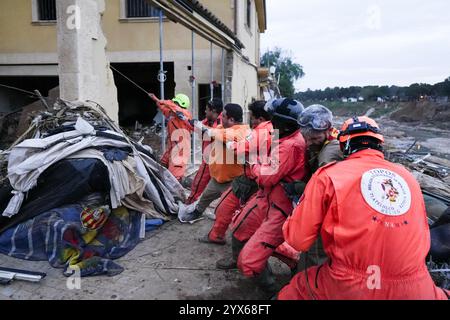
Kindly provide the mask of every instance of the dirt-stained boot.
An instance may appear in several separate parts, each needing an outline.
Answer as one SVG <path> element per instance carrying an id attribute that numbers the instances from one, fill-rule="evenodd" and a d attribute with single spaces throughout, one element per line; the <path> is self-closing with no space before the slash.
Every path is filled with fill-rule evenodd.
<path id="1" fill-rule="evenodd" d="M 271 296 L 277 293 L 279 289 L 277 285 L 271 268 L 269 262 L 268 262 L 265 268 L 261 274 L 256 277 L 256 280 L 260 287 L 265 291 Z"/>
<path id="2" fill-rule="evenodd" d="M 232 237 L 231 245 L 232 249 L 232 256 L 228 258 L 224 258 L 217 261 L 215 266 L 219 269 L 227 270 L 232 269 L 236 269 L 237 267 L 237 260 L 240 253 L 246 242 L 242 242 L 238 240 L 234 237 Z"/>

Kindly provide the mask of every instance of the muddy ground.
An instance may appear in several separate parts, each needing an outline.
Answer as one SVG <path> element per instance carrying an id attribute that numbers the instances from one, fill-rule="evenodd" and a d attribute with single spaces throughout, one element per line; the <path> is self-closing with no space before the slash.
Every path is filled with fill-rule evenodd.
<path id="1" fill-rule="evenodd" d="M 237 270 L 224 271 L 215 268 L 215 261 L 231 253 L 230 245 L 220 246 L 200 243 L 197 239 L 209 231 L 213 220 L 205 219 L 194 224 L 182 224 L 176 220 L 167 223 L 158 230 L 148 233 L 145 239 L 132 251 L 116 261 L 125 269 L 122 273 L 113 277 L 101 276 L 82 278 L 79 289 L 68 289 L 67 283 L 75 283 L 63 276 L 62 269 L 52 268 L 47 261 L 28 261 L 11 258 L 0 254 L 0 266 L 45 272 L 47 276 L 39 283 L 31 283 L 23 281 L 15 281 L 8 285 L 0 285 L 0 299 L 98 299 L 102 300 L 145 299 L 160 300 L 164 299 L 201 300 L 265 300 L 270 298 L 271 294 L 263 291 L 252 281 L 243 277 Z M 271 263 L 280 288 L 289 281 L 290 270 L 276 259 L 271 258 Z"/>
<path id="2" fill-rule="evenodd" d="M 117 261 L 126 270 L 114 277 L 101 276 L 82 278 L 80 289 L 68 289 L 67 278 L 62 275 L 62 270 L 53 268 L 45 261 L 28 261 L 11 258 L 0 254 L 0 266 L 45 272 L 48 276 L 39 283 L 31 283 L 23 281 L 15 281 L 9 285 L 0 286 L 0 299 L 146 299 L 225 300 L 229 299 L 244 300 L 260 300 L 269 299 L 272 295 L 263 291 L 251 280 L 244 278 L 237 270 L 225 271 L 215 268 L 215 261 L 230 253 L 229 238 L 227 246 L 219 246 L 200 243 L 198 239 L 209 231 L 213 220 L 205 219 L 192 225 L 182 224 L 176 220 L 167 223 L 157 230 L 147 234 L 146 238 L 131 252 Z M 386 117 L 378 120 L 386 136 L 386 141 L 390 148 L 405 150 L 417 139 L 415 149 L 428 152 L 450 160 L 450 130 L 411 123 L 399 123 Z M 270 262 L 272 266 L 280 288 L 289 281 L 290 270 L 276 259 L 271 258 Z M 154 147 L 158 147 L 159 138 L 155 136 L 156 139 L 145 139 Z M 346 117 L 337 117 L 337 125 Z M 189 168 L 189 172 L 193 174 L 195 168 Z M 213 210 L 214 204 L 207 210 Z"/>

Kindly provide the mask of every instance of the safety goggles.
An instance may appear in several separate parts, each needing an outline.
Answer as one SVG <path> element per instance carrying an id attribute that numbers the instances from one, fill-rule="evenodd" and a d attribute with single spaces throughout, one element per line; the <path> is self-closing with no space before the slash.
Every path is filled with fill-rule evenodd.
<path id="1" fill-rule="evenodd" d="M 309 126 L 318 131 L 324 131 L 330 129 L 332 125 L 329 121 L 325 121 L 318 119 L 314 119 L 310 121 L 306 122 L 302 122 L 300 118 L 299 123 L 299 125 L 303 127 L 305 127 Z"/>

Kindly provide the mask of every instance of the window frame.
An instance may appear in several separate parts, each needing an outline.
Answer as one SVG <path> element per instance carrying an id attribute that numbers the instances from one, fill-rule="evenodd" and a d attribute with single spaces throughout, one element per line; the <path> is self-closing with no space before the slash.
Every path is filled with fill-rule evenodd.
<path id="1" fill-rule="evenodd" d="M 32 12 L 32 24 L 41 25 L 52 25 L 56 24 L 57 20 L 57 18 L 55 15 L 55 20 L 44 20 L 40 19 L 39 8 L 39 0 L 31 0 Z M 56 9 L 56 0 L 54 0 L 55 2 L 55 11 Z"/>
<path id="2" fill-rule="evenodd" d="M 246 0 L 245 6 L 246 5 L 245 11 L 246 17 L 245 23 L 247 27 L 251 30 L 252 14 L 252 0 Z"/>
<path id="3" fill-rule="evenodd" d="M 127 0 L 120 0 L 120 14 L 119 21 L 122 22 L 158 22 L 159 20 L 159 16 L 147 17 L 128 17 L 127 2 Z M 163 15 L 163 21 L 168 21 L 167 17 Z"/>

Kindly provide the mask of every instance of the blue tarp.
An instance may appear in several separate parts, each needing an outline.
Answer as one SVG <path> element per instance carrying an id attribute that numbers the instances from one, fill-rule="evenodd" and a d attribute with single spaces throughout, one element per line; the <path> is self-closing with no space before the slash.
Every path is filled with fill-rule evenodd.
<path id="1" fill-rule="evenodd" d="M 114 275 L 123 271 L 122 267 L 112 261 L 124 255 L 133 249 L 139 241 L 141 225 L 141 213 L 130 211 L 123 207 L 113 210 L 104 224 L 96 230 L 86 229 L 81 221 L 82 205 L 69 205 L 43 213 L 36 217 L 13 227 L 0 234 L 0 252 L 18 258 L 29 260 L 47 260 L 54 267 L 65 268 L 64 273 L 67 277 L 74 272 L 68 266 L 80 268 L 81 276 L 89 276 L 103 274 Z"/>

